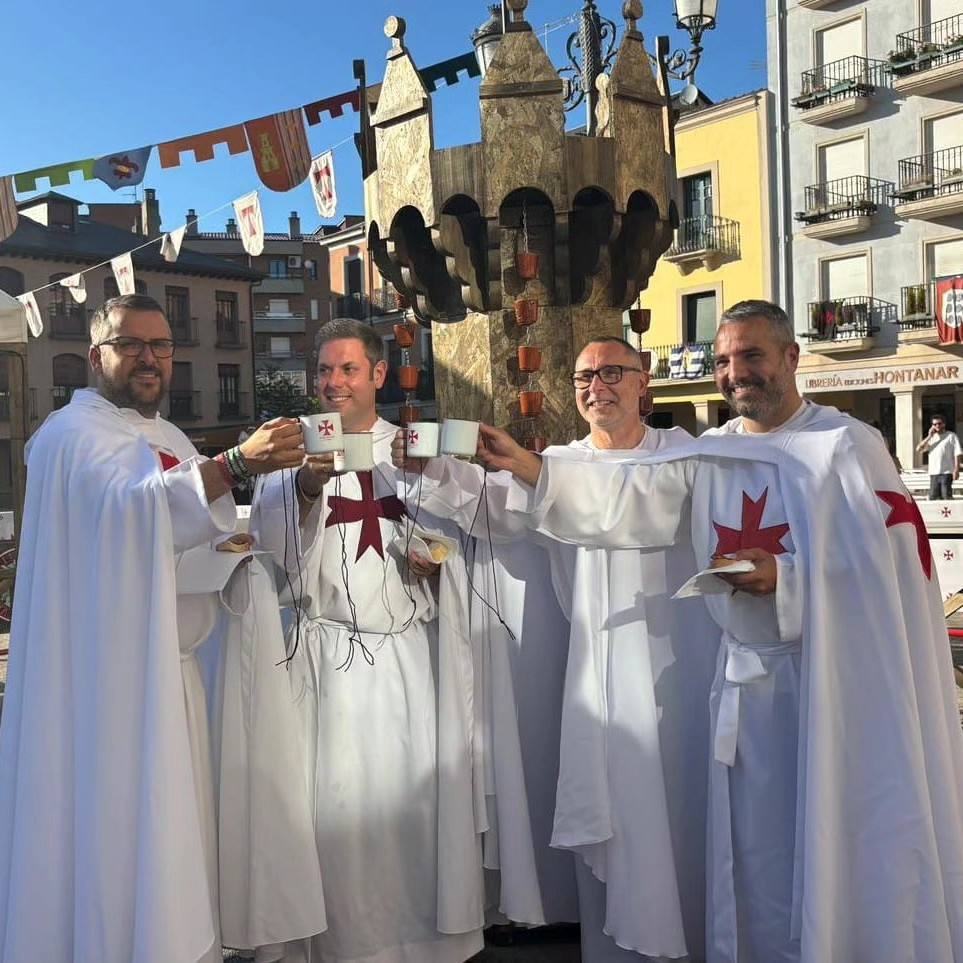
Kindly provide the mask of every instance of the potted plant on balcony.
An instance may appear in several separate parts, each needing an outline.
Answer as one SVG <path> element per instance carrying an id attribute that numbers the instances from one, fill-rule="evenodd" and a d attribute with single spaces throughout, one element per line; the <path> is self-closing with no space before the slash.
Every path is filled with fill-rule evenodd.
<path id="1" fill-rule="evenodd" d="M 942 177 L 941 182 L 942 185 L 951 185 L 963 182 L 963 168 L 959 167 L 955 167 L 951 169 Z"/>
<path id="2" fill-rule="evenodd" d="M 944 54 L 954 52 L 963 49 L 963 34 L 959 34 L 951 37 L 944 43 L 942 50 Z"/>
<path id="3" fill-rule="evenodd" d="M 916 54 L 912 48 L 904 48 L 896 50 L 890 50 L 887 56 L 890 66 L 890 72 L 898 76 L 902 76 L 912 72 L 915 68 Z"/>

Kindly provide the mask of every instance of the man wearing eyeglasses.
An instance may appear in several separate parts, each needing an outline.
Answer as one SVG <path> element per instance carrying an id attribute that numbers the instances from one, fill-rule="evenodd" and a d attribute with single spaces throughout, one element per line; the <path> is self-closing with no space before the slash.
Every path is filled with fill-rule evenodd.
<path id="1" fill-rule="evenodd" d="M 5 963 L 81 960 L 121 963 L 137 960 L 220 961 L 215 804 L 205 697 L 195 651 L 213 629 L 220 608 L 216 592 L 183 583 L 174 570 L 200 551 L 200 571 L 229 557 L 213 551 L 212 541 L 235 532 L 236 512 L 230 489 L 249 476 L 301 463 L 299 424 L 281 418 L 258 429 L 241 446 L 212 461 L 200 457 L 187 437 L 158 413 L 171 379 L 174 344 L 166 316 L 153 298 L 132 294 L 107 301 L 91 318 L 89 360 L 96 387 L 76 391 L 68 405 L 51 415 L 30 442 L 6 704 L 0 736 L 0 954 Z M 245 536 L 235 536 L 234 549 L 250 548 Z M 320 896 L 320 874 L 315 861 L 313 883 Z M 305 798 L 303 822 L 310 827 Z"/>
<path id="2" fill-rule="evenodd" d="M 708 698 L 716 650 L 691 642 L 713 632 L 703 601 L 672 602 L 667 589 L 686 580 L 695 560 L 688 546 L 648 552 L 576 548 L 533 536 L 504 508 L 511 477 L 505 471 L 488 476 L 484 493 L 482 468 L 449 458 L 421 462 L 405 458 L 400 437 L 394 447 L 395 464 L 409 471 L 406 497 L 439 516 L 449 517 L 478 538 L 492 534 L 491 554 L 483 554 L 476 581 L 482 585 L 485 567 L 492 566 L 502 611 L 519 613 L 512 626 L 522 652 L 537 646 L 540 658 L 538 681 L 519 671 L 506 684 L 522 711 L 536 699 L 543 718 L 555 707 L 557 756 L 526 752 L 526 732 L 520 731 L 525 782 L 529 789 L 527 808 L 497 796 L 499 837 L 518 839 L 517 825 L 530 814 L 535 847 L 551 836 L 551 846 L 574 852 L 584 960 L 590 963 L 639 962 L 640 956 L 700 959 L 704 951 Z M 629 453 L 659 453 L 692 441 L 684 429 L 651 429 L 640 417 L 640 399 L 649 384 L 637 351 L 621 338 L 603 337 L 585 344 L 573 366 L 574 401 L 590 432 L 584 439 L 545 450 L 545 459 L 586 460 Z M 566 638 L 542 639 L 550 608 L 537 588 L 553 584 L 562 612 L 572 620 Z M 518 889 L 518 879 L 507 879 L 517 852 L 501 855 L 503 912 L 512 917 L 503 895 Z M 547 813 L 539 812 L 534 790 L 544 781 L 558 787 Z M 497 768 L 512 748 L 496 741 L 493 751 Z M 551 827 L 539 841 L 539 818 L 547 817 Z M 524 579 L 509 577 L 516 569 L 525 572 Z M 543 890 L 554 882 L 538 879 Z"/>

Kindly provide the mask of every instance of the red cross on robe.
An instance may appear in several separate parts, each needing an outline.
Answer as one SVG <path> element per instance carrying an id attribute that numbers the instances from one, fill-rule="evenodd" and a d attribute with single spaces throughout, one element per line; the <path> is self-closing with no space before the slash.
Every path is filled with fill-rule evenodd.
<path id="1" fill-rule="evenodd" d="M 360 484 L 362 496 L 360 500 L 337 495 L 327 498 L 327 504 L 331 510 L 325 523 L 325 529 L 341 524 L 348 524 L 360 521 L 362 526 L 358 541 L 358 547 L 355 561 L 359 560 L 368 548 L 373 548 L 383 560 L 384 555 L 380 524 L 382 517 L 391 521 L 400 521 L 406 514 L 405 506 L 394 494 L 375 499 L 372 471 L 356 472 Z"/>
<path id="2" fill-rule="evenodd" d="M 788 552 L 780 540 L 790 532 L 790 526 L 786 523 L 763 528 L 761 524 L 768 495 L 767 487 L 755 502 L 747 493 L 743 491 L 741 529 L 734 529 L 712 522 L 719 538 L 715 554 L 720 555 L 729 555 L 744 549 L 760 548 L 775 556 Z"/>
<path id="3" fill-rule="evenodd" d="M 901 491 L 875 491 L 876 495 L 891 508 L 885 523 L 887 529 L 903 523 L 913 525 L 916 531 L 917 550 L 921 566 L 927 580 L 931 579 L 933 559 L 924 521 L 918 506 L 913 498 Z"/>
<path id="4" fill-rule="evenodd" d="M 157 454 L 164 472 L 179 465 L 180 461 L 175 455 L 158 449 Z"/>

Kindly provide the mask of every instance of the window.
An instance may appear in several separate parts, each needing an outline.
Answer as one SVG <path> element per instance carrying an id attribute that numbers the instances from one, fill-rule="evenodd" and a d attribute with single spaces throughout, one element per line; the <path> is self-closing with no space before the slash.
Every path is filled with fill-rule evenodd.
<path id="1" fill-rule="evenodd" d="M 288 277 L 288 266 L 286 258 L 271 258 L 269 262 L 269 277 L 277 279 L 283 279 Z"/>
<path id="2" fill-rule="evenodd" d="M 184 287 L 165 286 L 166 315 L 174 337 L 175 341 L 192 341 L 190 318 L 189 288 Z"/>
<path id="3" fill-rule="evenodd" d="M 87 338 L 87 322 L 85 308 L 76 302 L 67 289 L 58 285 L 48 289 L 48 318 L 51 334 L 55 335 Z M 66 272 L 50 276 L 49 281 L 52 285 L 69 276 Z"/>
<path id="4" fill-rule="evenodd" d="M 929 119 L 924 122 L 924 153 L 933 153 L 963 146 L 963 112 L 962 112 Z"/>
<path id="5" fill-rule="evenodd" d="M 363 263 L 360 257 L 354 257 L 345 261 L 344 270 L 345 294 L 350 295 L 363 293 L 364 289 L 363 278 Z"/>
<path id="6" fill-rule="evenodd" d="M 963 274 L 963 238 L 933 243 L 926 246 L 926 265 L 927 275 L 929 279 Z"/>
<path id="7" fill-rule="evenodd" d="M 959 0 L 922 0 L 921 9 L 921 25 L 931 24 L 957 15 L 961 12 Z"/>
<path id="8" fill-rule="evenodd" d="M 219 411 L 220 417 L 237 417 L 241 414 L 240 407 L 240 366 L 232 364 L 218 364 L 219 392 Z"/>
<path id="9" fill-rule="evenodd" d="M 288 336 L 272 336 L 270 339 L 270 353 L 272 357 L 281 358 L 287 358 L 291 357 L 291 338 Z"/>
<path id="10" fill-rule="evenodd" d="M 24 279 L 22 274 L 18 271 L 4 267 L 0 267 L 0 290 L 13 297 L 15 297 L 25 292 Z"/>
<path id="11" fill-rule="evenodd" d="M 310 319 L 313 321 L 317 321 L 319 318 L 319 303 L 318 299 L 313 299 L 313 297 L 310 301 Z"/>
<path id="12" fill-rule="evenodd" d="M 712 291 L 692 294 L 683 296 L 683 307 L 685 318 L 685 343 L 700 342 L 712 342 L 715 336 L 718 319 L 716 293 Z"/>
<path id="13" fill-rule="evenodd" d="M 74 230 L 76 209 L 75 205 L 72 203 L 52 201 L 47 204 L 47 215 L 49 227 L 55 227 L 70 231 Z"/>
<path id="14" fill-rule="evenodd" d="M 290 315 L 289 303 L 287 299 L 270 299 L 268 305 L 268 315 L 275 316 L 279 315 L 284 316 Z"/>
<path id="15" fill-rule="evenodd" d="M 69 402 L 75 390 L 86 387 L 88 366 L 86 358 L 72 354 L 55 355 L 52 361 L 53 389 L 53 406 L 55 410 L 61 408 Z"/>
<path id="16" fill-rule="evenodd" d="M 197 416 L 194 401 L 194 394 L 192 386 L 192 362 L 173 362 L 169 394 L 171 419 L 191 419 Z"/>
<path id="17" fill-rule="evenodd" d="M 318 275 L 317 268 L 317 263 L 313 260 L 304 260 L 304 271 L 309 280 L 317 280 Z"/>
<path id="18" fill-rule="evenodd" d="M 857 18 L 820 31 L 816 35 L 816 45 L 817 65 L 821 66 L 839 61 L 849 57 L 864 55 L 863 40 L 864 35 L 862 19 Z"/>
<path id="19" fill-rule="evenodd" d="M 868 266 L 868 259 L 866 254 L 824 261 L 822 265 L 822 297 L 826 300 L 839 300 L 852 297 L 864 298 L 869 295 Z"/>
<path id="20" fill-rule="evenodd" d="M 823 183 L 866 174 L 866 156 L 864 139 L 861 137 L 819 147 L 819 181 Z"/>
<path id="21" fill-rule="evenodd" d="M 707 171 L 682 179 L 684 219 L 710 217 L 713 213 L 713 197 L 711 173 Z"/>
<path id="22" fill-rule="evenodd" d="M 238 296 L 236 292 L 215 291 L 216 326 L 217 330 L 217 342 L 224 344 L 237 344 L 240 340 L 238 308 Z"/>

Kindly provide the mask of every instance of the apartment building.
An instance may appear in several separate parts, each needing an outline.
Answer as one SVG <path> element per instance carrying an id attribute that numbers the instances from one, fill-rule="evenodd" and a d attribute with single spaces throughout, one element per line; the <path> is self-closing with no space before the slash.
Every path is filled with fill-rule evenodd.
<path id="1" fill-rule="evenodd" d="M 183 248 L 177 262 L 169 263 L 160 255 L 158 243 L 133 255 L 137 291 L 150 295 L 166 308 L 177 344 L 166 413 L 203 450 L 218 450 L 235 443 L 239 432 L 253 415 L 253 371 L 250 334 L 251 286 L 260 276 L 246 267 Z M 45 286 L 123 253 L 159 234 L 160 218 L 156 194 L 148 188 L 141 203 L 86 206 L 66 195 L 52 191 L 19 204 L 19 228 L 0 245 L 0 289 L 13 296 Z M 29 431 L 33 431 L 49 413 L 67 403 L 75 390 L 90 383 L 87 355 L 89 317 L 104 300 L 118 293 L 109 264 L 86 274 L 87 302 L 78 305 L 66 289 L 56 285 L 36 294 L 45 327 L 41 337 L 27 340 Z M 17 374 L 0 366 L 0 509 L 10 508 L 9 380 Z"/>
<path id="2" fill-rule="evenodd" d="M 639 303 L 651 311 L 651 327 L 641 338 L 641 347 L 649 352 L 654 408 L 648 422 L 657 426 L 681 425 L 694 434 L 725 422 L 729 412 L 713 380 L 713 342 L 719 316 L 726 306 L 746 298 L 771 297 L 773 288 L 773 214 L 770 200 L 775 186 L 772 165 L 772 94 L 759 89 L 716 104 L 702 102 L 681 114 L 676 127 L 676 155 L 680 224 L 672 246 L 660 260 Z M 626 336 L 633 344 L 635 336 L 627 327 Z"/>
<path id="3" fill-rule="evenodd" d="M 804 394 L 877 424 L 894 446 L 904 467 L 921 464 L 915 448 L 932 413 L 942 413 L 951 427 L 963 426 L 962 346 L 939 342 L 937 290 L 963 283 L 963 5 L 957 0 L 767 0 L 770 84 L 776 94 L 778 195 L 776 275 L 778 298 L 790 309 L 803 350 L 798 383 Z"/>

